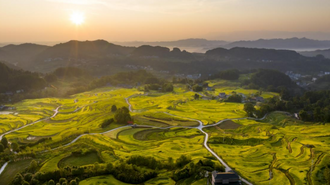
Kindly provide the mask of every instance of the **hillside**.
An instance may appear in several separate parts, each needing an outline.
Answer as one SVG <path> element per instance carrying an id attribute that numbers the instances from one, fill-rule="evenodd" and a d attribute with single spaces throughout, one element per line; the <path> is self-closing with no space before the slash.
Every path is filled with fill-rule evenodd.
<path id="1" fill-rule="evenodd" d="M 44 88 L 46 84 L 44 80 L 40 78 L 38 74 L 25 71 L 12 69 L 0 62 L 0 93 L 13 92 L 20 90 L 28 91 L 32 90 L 36 90 Z"/>
<path id="2" fill-rule="evenodd" d="M 314 49 L 321 48 L 329 48 L 330 46 L 330 41 L 323 41 L 315 40 L 304 38 L 290 38 L 286 39 L 270 39 L 268 40 L 262 39 L 250 41 L 238 41 L 225 45 L 225 48 L 243 47 L 254 48 L 260 48 L 279 49 L 307 49 L 316 48 Z"/>
<path id="3" fill-rule="evenodd" d="M 5 47 L 0 48 L 0 59 L 3 60 L 7 61 L 8 63 L 26 66 L 27 65 L 29 64 L 29 61 L 33 60 L 36 56 L 48 48 L 50 47 L 48 46 L 41 45 L 29 43 L 24 43 L 26 44 L 14 45 L 12 44 L 4 46 Z"/>
<path id="4" fill-rule="evenodd" d="M 73 40 L 65 43 L 61 43 L 49 48 L 43 52 L 38 55 L 36 59 L 37 61 L 50 62 L 58 60 L 68 60 L 72 59 L 75 60 L 93 58 L 102 58 L 108 56 L 124 56 L 129 54 L 134 48 L 115 45 L 103 40 L 89 41 L 77 41 Z"/>
<path id="5" fill-rule="evenodd" d="M 51 47 L 31 44 L 15 45 L 9 45 L 0 49 L 0 59 L 25 70 L 47 73 L 55 70 L 60 67 L 78 67 L 88 71 L 91 75 L 99 76 L 115 74 L 119 71 L 125 71 L 135 69 L 149 69 L 156 73 L 163 71 L 167 73 L 198 74 L 203 74 L 208 75 L 221 70 L 231 69 L 235 68 L 239 70 L 265 68 L 286 71 L 290 70 L 297 71 L 330 71 L 329 60 L 316 57 L 305 57 L 294 51 L 286 50 L 265 49 L 236 47 L 231 49 L 219 48 L 208 50 L 205 54 L 201 53 L 191 53 L 178 48 L 171 49 L 166 47 L 145 45 L 138 47 L 126 47 L 109 43 L 103 40 L 97 40 L 95 41 L 70 41 L 65 43 L 61 43 Z M 18 48 L 15 54 L 15 48 Z"/>
<path id="6" fill-rule="evenodd" d="M 329 58 L 330 60 L 330 49 L 326 49 L 328 50 L 322 50 L 310 51 L 300 52 L 300 54 L 304 56 L 313 57 L 318 55 L 322 55 L 326 58 Z"/>

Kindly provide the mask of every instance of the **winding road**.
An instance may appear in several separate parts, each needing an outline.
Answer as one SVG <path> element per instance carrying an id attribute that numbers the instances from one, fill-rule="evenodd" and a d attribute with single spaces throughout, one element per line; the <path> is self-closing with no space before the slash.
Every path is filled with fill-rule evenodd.
<path id="1" fill-rule="evenodd" d="M 214 124 L 208 125 L 204 125 L 202 121 L 197 119 L 189 118 L 184 117 L 171 114 L 167 112 L 162 112 L 164 113 L 175 117 L 179 117 L 199 122 L 199 126 L 195 127 L 183 126 L 179 126 L 159 127 L 147 125 L 138 125 L 140 126 L 152 128 L 162 129 L 177 128 L 195 128 L 201 131 L 205 136 L 204 142 L 203 144 L 206 149 L 215 157 L 216 157 L 225 168 L 226 172 L 232 171 L 232 168 L 210 148 L 207 143 L 209 138 L 209 134 L 203 130 L 203 128 L 212 127 L 216 126 L 226 121 L 233 120 L 239 120 L 248 119 L 257 120 L 261 120 L 265 119 L 267 115 L 266 115 L 262 118 L 258 119 L 249 117 L 244 118 L 240 118 L 228 119 L 222 120 Z M 70 145 L 76 142 L 82 137 L 87 135 L 91 135 L 104 134 L 120 129 L 126 127 L 131 127 L 130 125 L 126 125 L 126 126 L 119 127 L 100 133 L 92 133 L 84 134 L 80 135 L 69 143 L 49 150 L 42 151 L 42 152 L 46 152 L 56 150 Z M 59 113 L 59 109 L 61 105 L 54 110 L 54 114 L 50 117 L 39 120 L 26 125 L 21 127 L 7 132 L 1 135 L 0 134 L 0 139 L 1 141 L 2 137 L 13 132 L 20 130 L 26 127 L 45 120 L 53 118 Z M 131 96 L 125 99 L 125 100 L 128 105 L 129 111 L 131 112 L 135 112 L 135 111 L 129 101 L 130 98 L 138 96 L 148 96 L 146 95 L 133 95 Z M 10 161 L 8 161 L 2 166 L 0 170 L 0 174 L 3 172 Z M 240 177 L 243 182 L 249 185 L 253 184 L 241 177 Z M 84 107 L 79 107 L 81 108 L 77 108 L 74 112 L 78 112 L 77 111 Z"/>
<path id="2" fill-rule="evenodd" d="M 53 118 L 59 113 L 59 108 L 62 106 L 57 107 L 54 111 L 54 114 L 50 117 L 44 118 L 31 123 L 25 125 L 21 127 L 17 128 L 13 130 L 11 130 L 0 135 L 0 140 L 2 140 L 3 136 L 4 136 L 13 132 L 18 131 L 24 128 L 39 122 L 47 120 Z"/>
<path id="3" fill-rule="evenodd" d="M 38 120 L 29 124 L 27 124 L 21 127 L 17 128 L 13 130 L 11 130 L 0 135 L 0 140 L 2 140 L 2 138 L 6 135 L 16 131 L 18 131 L 26 127 L 37 123 L 43 121 L 53 118 L 59 113 L 59 108 L 62 106 L 57 107 L 54 111 L 54 114 L 52 116 Z M 0 176 L 2 173 L 5 169 L 10 161 L 8 161 L 1 167 L 0 172 Z"/>

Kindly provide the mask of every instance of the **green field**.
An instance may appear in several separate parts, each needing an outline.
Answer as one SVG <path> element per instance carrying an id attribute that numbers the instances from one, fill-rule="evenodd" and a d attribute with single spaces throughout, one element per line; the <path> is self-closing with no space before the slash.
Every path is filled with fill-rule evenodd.
<path id="1" fill-rule="evenodd" d="M 199 124 L 197 120 L 201 120 L 204 125 L 209 125 L 225 119 L 235 119 L 204 129 L 209 135 L 208 146 L 231 167 L 235 169 L 242 177 L 255 184 L 307 184 L 311 182 L 322 185 L 325 181 L 323 174 L 324 167 L 329 164 L 330 138 L 329 140 L 330 124 L 304 123 L 293 118 L 281 112 L 270 113 L 264 121 L 255 121 L 250 119 L 234 120 L 246 116 L 243 103 L 235 103 L 221 102 L 217 100 L 194 100 L 194 92 L 186 91 L 182 85 L 177 85 L 174 93 L 160 93 L 152 92 L 146 95 L 136 89 L 127 89 L 105 88 L 79 94 L 66 98 L 53 98 L 28 100 L 12 105 L 18 108 L 11 114 L 0 114 L 0 128 L 2 133 L 45 118 L 49 118 L 6 135 L 9 141 L 16 141 L 25 148 L 21 150 L 20 154 L 36 154 L 33 158 L 40 161 L 39 172 L 48 172 L 61 169 L 67 166 L 82 166 L 87 168 L 98 163 L 103 169 L 107 163 L 115 164 L 136 155 L 153 157 L 161 162 L 165 162 L 171 157 L 174 161 L 182 155 L 190 156 L 192 161 L 196 163 L 201 160 L 209 159 L 216 163 L 221 165 L 203 145 L 205 135 L 196 128 Z M 111 123 L 107 128 L 100 128 L 102 121 L 115 117 L 111 110 L 112 105 L 119 107 L 127 106 L 126 97 L 132 97 L 128 100 L 132 107 L 131 115 L 137 128 L 127 127 L 123 124 Z M 208 83 L 215 88 L 215 92 L 206 92 L 216 94 L 223 92 L 229 94 L 234 91 L 248 96 L 258 91 L 241 89 L 236 82 L 215 80 Z M 83 179 L 80 184 L 85 185 L 108 184 L 127 184 L 117 180 L 111 174 Z M 19 170 L 17 166 L 21 165 L 27 167 L 31 159 L 10 163 L 0 177 L 0 181 L 8 185 L 11 180 L 4 177 L 14 177 Z M 165 170 L 159 170 L 157 177 L 147 181 L 145 184 L 175 184 L 174 180 L 170 178 L 172 173 Z M 206 178 L 198 179 L 188 178 L 176 184 L 205 184 Z M 271 92 L 263 92 L 262 96 L 266 98 L 278 95 Z M 54 109 L 60 106 L 58 114 L 51 119 Z M 73 143 L 69 143 L 82 134 L 85 134 Z M 269 180 L 270 170 L 273 178 Z M 314 165 L 311 171 L 312 160 Z M 121 127 L 117 130 L 110 130 Z"/>

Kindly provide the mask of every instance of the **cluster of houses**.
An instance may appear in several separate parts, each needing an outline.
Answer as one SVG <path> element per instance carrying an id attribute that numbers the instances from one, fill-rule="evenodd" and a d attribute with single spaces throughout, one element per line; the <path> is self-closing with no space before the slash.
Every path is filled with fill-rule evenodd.
<path id="1" fill-rule="evenodd" d="M 141 69 L 149 71 L 155 70 L 150 66 L 147 66 L 133 65 L 128 64 L 124 66 L 126 67 L 126 68 L 138 70 L 139 69 Z"/>
<path id="2" fill-rule="evenodd" d="M 11 107 L 3 105 L 0 105 L 0 111 L 14 110 L 17 109 L 15 107 Z"/>
<path id="3" fill-rule="evenodd" d="M 214 185 L 241 185 L 241 181 L 239 176 L 236 172 L 232 171 L 226 172 L 221 172 L 213 171 L 212 174 L 211 184 Z"/>
<path id="4" fill-rule="evenodd" d="M 13 91 L 8 91 L 4 93 L 1 93 L 1 95 L 11 96 L 15 94 L 15 93 L 18 94 L 25 92 L 24 91 L 22 88 L 21 90 Z"/>
<path id="5" fill-rule="evenodd" d="M 318 78 L 323 76 L 326 75 L 330 75 L 330 72 L 327 72 L 321 71 L 316 75 L 304 75 L 297 73 L 292 72 L 294 71 L 287 71 L 285 74 L 290 77 L 293 81 L 296 81 L 296 84 L 301 87 L 306 87 L 311 84 L 315 82 Z M 309 80 L 306 80 L 307 79 Z"/>
<path id="6" fill-rule="evenodd" d="M 259 96 L 247 98 L 243 93 L 238 93 L 238 95 L 242 96 L 242 101 L 243 103 L 248 102 L 264 102 L 264 98 Z M 230 95 L 223 92 L 221 93 L 219 93 L 218 98 L 221 99 L 227 99 L 227 98 L 232 95 Z"/>
<path id="7" fill-rule="evenodd" d="M 175 77 L 180 78 L 185 78 L 189 79 L 194 80 L 201 78 L 202 75 L 200 74 L 187 74 L 189 75 L 181 74 L 175 74 Z"/>

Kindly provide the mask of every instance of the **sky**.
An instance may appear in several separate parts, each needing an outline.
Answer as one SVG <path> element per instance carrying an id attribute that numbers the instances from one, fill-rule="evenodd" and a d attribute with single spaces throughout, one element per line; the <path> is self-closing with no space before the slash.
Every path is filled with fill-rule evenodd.
<path id="1" fill-rule="evenodd" d="M 110 41 L 162 41 L 192 38 L 202 38 L 216 40 L 250 40 L 262 38 L 275 38 L 306 37 L 316 39 L 330 39 L 330 0 L 325 0 L 0 0 L 0 42 L 38 42 L 80 40 L 89 40 L 104 39 Z M 81 25 L 75 25 L 70 19 L 71 15 L 78 12 L 83 15 L 85 20 Z"/>

